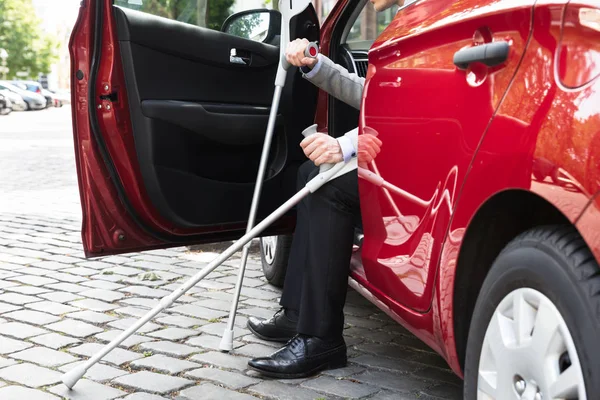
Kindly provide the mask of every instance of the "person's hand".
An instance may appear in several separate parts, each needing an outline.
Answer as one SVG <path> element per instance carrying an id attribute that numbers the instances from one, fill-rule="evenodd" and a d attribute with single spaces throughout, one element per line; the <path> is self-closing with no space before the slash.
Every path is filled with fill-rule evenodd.
<path id="1" fill-rule="evenodd" d="M 338 141 L 334 138 L 326 134 L 320 133 L 315 133 L 304 139 L 300 144 L 306 156 L 313 161 L 316 166 L 320 166 L 321 164 L 336 163 L 341 162 L 343 159 L 342 151 Z"/>
<path id="2" fill-rule="evenodd" d="M 309 57 L 305 57 L 304 52 L 310 42 L 306 39 L 296 39 L 289 43 L 286 50 L 285 56 L 287 61 L 292 65 L 298 67 L 307 66 L 312 69 L 318 60 L 315 58 Z"/>
<path id="3" fill-rule="evenodd" d="M 380 151 L 382 143 L 374 134 L 369 133 L 365 133 L 361 135 L 358 135 L 358 164 L 367 164 L 371 162 L 377 155 Z"/>

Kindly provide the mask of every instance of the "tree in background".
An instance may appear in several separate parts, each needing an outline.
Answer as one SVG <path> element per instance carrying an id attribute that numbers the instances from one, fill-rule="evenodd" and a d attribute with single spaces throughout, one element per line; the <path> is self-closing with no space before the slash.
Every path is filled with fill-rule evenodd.
<path id="1" fill-rule="evenodd" d="M 27 74 L 18 77 L 37 80 L 40 74 L 46 74 L 50 72 L 51 65 L 58 57 L 58 42 L 56 38 L 43 32 L 41 28 L 41 21 L 37 16 L 33 7 L 31 0 L 0 0 L 0 47 L 4 48 L 8 54 L 6 62 L 8 69 L 7 79 L 17 78 L 17 73 Z"/>
<path id="2" fill-rule="evenodd" d="M 231 8 L 236 0 L 143 0 L 141 5 L 137 6 L 133 6 L 126 0 L 116 0 L 114 4 L 129 8 L 134 8 L 151 14 L 168 18 L 212 29 L 219 30 L 225 20 L 231 13 Z"/>

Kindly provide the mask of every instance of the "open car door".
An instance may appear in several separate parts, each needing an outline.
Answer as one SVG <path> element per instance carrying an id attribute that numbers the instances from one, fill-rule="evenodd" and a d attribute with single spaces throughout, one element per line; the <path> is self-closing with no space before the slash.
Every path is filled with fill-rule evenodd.
<path id="1" fill-rule="evenodd" d="M 175 246 L 235 239 L 242 236 L 245 231 L 270 109 L 279 57 L 280 16 L 277 11 L 246 12 L 237 34 L 256 25 L 251 19 L 258 18 L 269 26 L 268 32 L 248 38 L 196 26 L 113 5 L 113 0 L 84 0 L 70 42 L 72 66 L 73 120 L 76 159 L 83 217 L 82 234 L 84 250 L 88 257 Z M 313 122 L 317 99 L 317 89 L 290 68 L 282 95 L 257 217 L 258 222 L 295 193 L 297 168 L 306 159 L 299 146 L 301 131 Z M 313 42 L 319 40 L 319 23 L 313 5 L 292 20 L 290 38 L 305 37 Z M 292 212 L 262 233 L 268 235 L 291 232 L 295 218 Z"/>

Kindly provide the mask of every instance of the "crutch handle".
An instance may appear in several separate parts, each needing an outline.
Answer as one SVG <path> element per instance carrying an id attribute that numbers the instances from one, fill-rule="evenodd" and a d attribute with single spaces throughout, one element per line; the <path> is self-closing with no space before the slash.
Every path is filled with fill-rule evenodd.
<path id="1" fill-rule="evenodd" d="M 305 57 L 315 58 L 318 56 L 319 52 L 319 48 L 316 42 L 309 42 L 309 43 L 305 49 L 304 53 Z"/>
<path id="2" fill-rule="evenodd" d="M 317 124 L 313 124 L 304 130 L 302 133 L 303 136 L 306 137 L 310 136 L 316 133 L 317 133 Z M 319 173 L 322 173 L 332 168 L 335 164 L 321 164 L 319 168 Z"/>

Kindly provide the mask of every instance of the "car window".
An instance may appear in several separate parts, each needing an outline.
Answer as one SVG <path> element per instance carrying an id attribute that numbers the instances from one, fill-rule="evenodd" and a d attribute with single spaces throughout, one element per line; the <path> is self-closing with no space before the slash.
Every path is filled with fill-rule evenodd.
<path id="1" fill-rule="evenodd" d="M 222 25 L 226 18 L 237 12 L 249 9 L 260 8 L 271 8 L 268 4 L 264 4 L 259 0 L 244 1 L 242 2 L 234 0 L 115 0 L 113 4 L 126 8 L 132 9 L 198 26 L 205 27 L 216 30 L 221 30 Z M 244 5 L 242 9 L 239 3 Z"/>
<path id="2" fill-rule="evenodd" d="M 358 16 L 347 35 L 345 42 L 351 50 L 368 50 L 373 42 L 389 24 L 394 17 L 398 9 L 397 5 L 381 12 L 376 12 L 372 3 L 368 0 Z"/>

